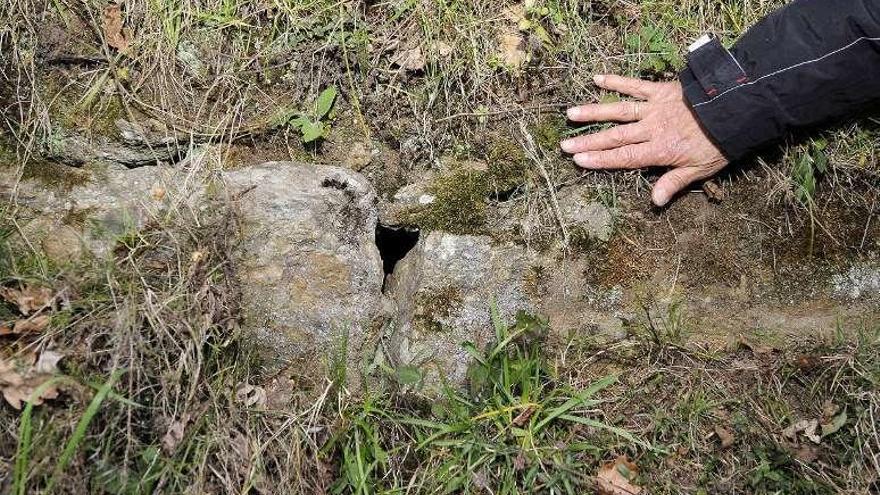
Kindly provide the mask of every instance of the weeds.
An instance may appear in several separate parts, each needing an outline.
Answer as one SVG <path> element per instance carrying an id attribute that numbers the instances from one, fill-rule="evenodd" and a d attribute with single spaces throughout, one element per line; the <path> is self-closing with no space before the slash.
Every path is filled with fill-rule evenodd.
<path id="1" fill-rule="evenodd" d="M 614 375 L 601 378 L 580 391 L 556 380 L 541 346 L 548 330 L 545 321 L 520 312 L 512 326 L 505 325 L 494 311 L 495 342 L 484 350 L 478 350 L 470 343 L 463 344 L 474 359 L 469 375 L 469 388 L 467 394 L 448 387 L 441 401 L 428 405 L 413 397 L 368 399 L 342 413 L 346 425 L 328 445 L 329 453 L 337 449 L 341 460 L 340 477 L 334 486 L 337 493 L 367 493 L 403 490 L 406 482 L 417 492 L 467 493 L 491 487 L 495 493 L 521 493 L 525 491 L 556 493 L 578 493 L 591 484 L 589 461 L 580 453 L 601 451 L 608 447 L 591 444 L 591 435 L 580 431 L 608 432 L 633 445 L 648 446 L 627 431 L 591 417 L 602 401 L 595 397 L 615 382 Z"/>

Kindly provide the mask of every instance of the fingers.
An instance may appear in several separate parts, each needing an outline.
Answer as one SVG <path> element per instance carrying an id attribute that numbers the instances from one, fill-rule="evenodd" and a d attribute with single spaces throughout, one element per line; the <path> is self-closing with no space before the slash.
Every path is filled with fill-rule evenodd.
<path id="1" fill-rule="evenodd" d="M 603 104 L 592 104 L 573 107 L 568 109 L 566 113 L 569 120 L 577 122 L 593 122 L 604 121 L 627 122 L 640 120 L 644 116 L 645 102 L 628 101 Z"/>
<path id="2" fill-rule="evenodd" d="M 576 164 L 584 168 L 593 169 L 627 169 L 661 165 L 661 155 L 655 145 L 648 143 L 642 143 L 628 145 L 604 151 L 592 151 L 574 154 L 574 160 Z"/>
<path id="3" fill-rule="evenodd" d="M 648 99 L 653 93 L 655 83 L 638 79 L 625 77 L 614 75 L 596 75 L 593 82 L 599 87 L 644 99 Z"/>
<path id="4" fill-rule="evenodd" d="M 703 179 L 713 175 L 714 170 L 698 167 L 682 167 L 673 169 L 664 174 L 655 184 L 652 193 L 652 200 L 656 206 L 664 206 L 679 192 L 695 181 Z"/>
<path id="5" fill-rule="evenodd" d="M 592 134 L 588 134 L 565 140 L 561 144 L 562 149 L 567 153 L 580 153 L 590 151 L 599 151 L 647 141 L 650 137 L 650 134 L 645 126 L 638 124 L 629 124 L 614 127 Z"/>

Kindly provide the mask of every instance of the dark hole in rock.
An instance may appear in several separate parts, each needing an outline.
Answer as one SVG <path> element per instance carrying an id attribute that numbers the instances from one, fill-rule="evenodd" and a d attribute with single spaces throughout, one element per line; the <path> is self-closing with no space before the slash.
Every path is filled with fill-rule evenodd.
<path id="1" fill-rule="evenodd" d="M 418 229 L 408 229 L 408 228 L 378 224 L 376 228 L 376 244 L 383 262 L 383 270 L 386 276 L 392 273 L 396 265 L 418 242 L 420 233 Z"/>

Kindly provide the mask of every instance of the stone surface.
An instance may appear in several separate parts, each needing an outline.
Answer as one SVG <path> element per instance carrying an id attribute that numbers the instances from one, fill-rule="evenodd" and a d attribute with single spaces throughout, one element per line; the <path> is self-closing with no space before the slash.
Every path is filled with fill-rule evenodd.
<path id="1" fill-rule="evenodd" d="M 425 376 L 421 392 L 435 394 L 443 382 L 463 386 L 472 360 L 461 344 L 467 340 L 482 349 L 495 338 L 489 310 L 493 299 L 507 324 L 520 309 L 548 317 L 552 333 L 547 346 L 564 342 L 570 334 L 614 341 L 647 334 L 650 325 L 677 338 L 698 331 L 702 340 L 723 343 L 754 331 L 800 338 L 852 321 L 869 328 L 877 322 L 876 301 L 880 296 L 880 278 L 874 258 L 841 266 L 834 276 L 813 280 L 809 295 L 757 299 L 760 280 L 742 275 L 738 283 L 707 279 L 695 282 L 681 275 L 679 262 L 650 272 L 622 266 L 623 277 L 603 270 L 602 245 L 585 254 L 550 247 L 540 253 L 493 237 L 424 231 L 415 247 L 400 260 L 386 279 L 375 236 L 379 214 L 377 196 L 367 178 L 346 168 L 276 161 L 253 167 L 220 172 L 223 158 L 210 148 L 196 150 L 177 166 L 153 166 L 130 169 L 117 165 L 91 163 L 78 169 L 58 165 L 35 178 L 18 182 L 15 166 L 0 166 L 0 199 L 15 199 L 22 216 L 15 242 L 25 249 L 41 249 L 51 258 L 61 262 L 89 254 L 100 257 L 111 253 L 119 238 L 177 211 L 203 209 L 220 201 L 237 209 L 241 238 L 234 254 L 243 297 L 243 329 L 253 336 L 271 369 L 284 368 L 319 381 L 345 373 L 349 389 L 359 390 L 365 371 L 406 366 L 417 366 Z M 614 215 L 574 186 L 559 192 L 560 211 L 569 228 L 576 225 L 591 238 L 607 239 Z M 421 204 L 429 193 L 418 183 L 400 189 L 393 201 L 398 205 Z M 679 231 L 678 239 L 701 235 L 699 228 L 692 233 Z M 389 224 L 395 215 L 385 212 Z"/>
<path id="2" fill-rule="evenodd" d="M 485 236 L 456 235 L 434 232 L 424 237 L 408 255 L 398 263 L 388 281 L 388 292 L 396 307 L 396 320 L 390 353 L 393 366 L 417 366 L 425 375 L 426 389 L 435 389 L 444 379 L 454 384 L 463 384 L 471 360 L 461 345 L 464 341 L 472 342 L 481 350 L 494 336 L 490 315 L 490 304 L 494 299 L 501 317 L 510 323 L 518 310 L 535 311 L 535 306 L 528 294 L 531 263 L 536 259 L 535 253 L 510 243 L 493 245 L 492 239 Z"/>
<path id="3" fill-rule="evenodd" d="M 365 177 L 342 168 L 284 162 L 270 162 L 260 166 L 223 173 L 223 178 L 231 195 L 241 195 L 236 201 L 240 213 L 242 234 L 237 267 L 242 286 L 245 328 L 252 331 L 267 356 L 278 365 L 300 364 L 308 371 L 325 369 L 341 356 L 346 356 L 348 382 L 355 386 L 364 361 L 369 361 L 381 326 L 383 270 L 381 257 L 375 244 L 377 217 L 376 195 Z"/>
<path id="4" fill-rule="evenodd" d="M 177 206 L 181 206 L 181 187 L 185 187 L 185 172 L 171 167 L 145 167 L 129 170 L 119 166 L 93 165 L 81 170 L 68 172 L 76 175 L 74 185 L 64 183 L 71 179 L 59 171 L 56 185 L 50 185 L 34 180 L 17 181 L 14 169 L 0 168 L 0 197 L 8 199 L 15 195 L 16 204 L 32 219 L 22 224 L 18 240 L 26 245 L 41 247 L 49 257 L 59 262 L 72 260 L 87 252 L 97 257 L 104 257 L 111 251 L 120 236 L 139 230 L 170 203 L 166 194 L 157 195 L 156 191 L 176 191 Z"/>
<path id="5" fill-rule="evenodd" d="M 406 212 L 417 207 L 432 204 L 437 198 L 428 192 L 428 181 L 422 181 L 406 185 L 397 190 L 390 201 L 383 201 L 380 206 L 380 217 L 383 224 L 392 225 L 397 225 L 405 222 L 403 217 Z"/>
<path id="6" fill-rule="evenodd" d="M 558 194 L 558 201 L 560 214 L 570 234 L 581 234 L 602 241 L 608 241 L 613 231 L 613 212 L 605 206 L 592 200 L 595 190 L 587 186 L 569 186 L 561 190 Z"/>
<path id="7" fill-rule="evenodd" d="M 836 297 L 844 299 L 853 300 L 863 299 L 868 300 L 875 300 L 880 299 L 880 264 L 862 263 L 858 263 L 849 268 L 846 272 L 838 274 L 832 277 L 833 293 Z"/>
<path id="8" fill-rule="evenodd" d="M 114 122 L 119 134 L 112 136 L 88 136 L 70 129 L 57 128 L 49 139 L 44 153 L 46 157 L 75 167 L 94 162 L 112 162 L 131 168 L 176 161 L 185 155 L 188 148 L 180 143 L 187 139 L 180 139 L 170 130 L 151 120 L 134 123 L 119 118 Z"/>

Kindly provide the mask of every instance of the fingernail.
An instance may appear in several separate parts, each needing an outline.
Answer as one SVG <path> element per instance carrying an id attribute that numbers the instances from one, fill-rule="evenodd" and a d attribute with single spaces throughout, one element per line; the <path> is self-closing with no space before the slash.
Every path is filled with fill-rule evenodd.
<path id="1" fill-rule="evenodd" d="M 579 113 L 578 109 L 573 107 L 574 108 L 571 108 L 567 109 L 566 114 L 568 119 L 573 120 L 577 118 Z"/>
<path id="2" fill-rule="evenodd" d="M 668 202 L 669 199 L 665 194 L 655 193 L 652 198 L 654 203 L 657 207 L 661 207 L 665 206 Z"/>
<path id="3" fill-rule="evenodd" d="M 603 84 L 605 80 L 605 76 L 603 75 L 594 75 L 593 80 L 596 85 L 601 85 Z"/>
<path id="4" fill-rule="evenodd" d="M 574 155 L 574 160 L 577 165 L 584 168 L 589 168 L 592 166 L 592 162 L 589 158 L 587 154 L 582 153 Z"/>
<path id="5" fill-rule="evenodd" d="M 568 139 L 561 142 L 560 145 L 563 151 L 570 153 L 571 153 L 575 145 L 575 141 L 572 139 Z"/>

